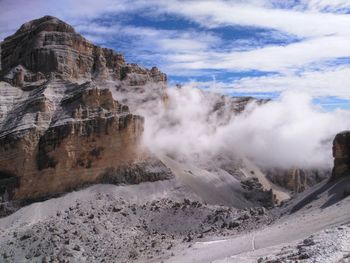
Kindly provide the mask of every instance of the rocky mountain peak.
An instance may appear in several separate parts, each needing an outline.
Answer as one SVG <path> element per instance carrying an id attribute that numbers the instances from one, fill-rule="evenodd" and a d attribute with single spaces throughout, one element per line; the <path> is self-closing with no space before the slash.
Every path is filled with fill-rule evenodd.
<path id="1" fill-rule="evenodd" d="M 61 20 L 55 17 L 51 16 L 44 16 L 44 17 L 27 22 L 22 25 L 16 32 L 12 37 L 14 37 L 18 37 L 17 36 L 25 33 L 29 33 L 36 34 L 43 31 L 48 32 L 58 32 L 75 33 L 75 31 L 73 27 Z M 4 40 L 8 40 L 10 37 L 9 37 Z"/>
<path id="2" fill-rule="evenodd" d="M 100 81 L 111 80 L 121 80 L 133 83 L 133 85 L 148 81 L 162 82 L 166 82 L 166 75 L 155 68 L 150 70 L 139 66 L 135 64 L 130 64 L 126 63 L 123 55 L 118 53 L 111 49 L 103 48 L 95 45 L 76 32 L 73 27 L 57 18 L 50 16 L 43 17 L 23 24 L 17 32 L 11 36 L 7 37 L 1 44 L 1 57 L 2 67 L 0 73 L 0 79 L 18 87 L 23 87 L 36 85 L 40 85 L 46 81 L 53 79 L 73 80 L 86 81 L 96 80 Z"/>
<path id="3" fill-rule="evenodd" d="M 164 165 L 139 144 L 143 133 L 144 117 L 131 113 L 121 94 L 115 95 L 117 86 L 127 90 L 133 89 L 144 90 L 148 83 L 165 89 L 166 75 L 155 67 L 148 69 L 135 64 L 127 64 L 123 56 L 113 50 L 96 46 L 74 31 L 73 27 L 55 17 L 45 16 L 22 25 L 13 35 L 6 38 L 1 44 L 0 97 L 1 101 L 0 116 L 0 202 L 5 200 L 33 198 L 51 195 L 96 182 L 135 183 L 165 179 L 172 176 Z"/>

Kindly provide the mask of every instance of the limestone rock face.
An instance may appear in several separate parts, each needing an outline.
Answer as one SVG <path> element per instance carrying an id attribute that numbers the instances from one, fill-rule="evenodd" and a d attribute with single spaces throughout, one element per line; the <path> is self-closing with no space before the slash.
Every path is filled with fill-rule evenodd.
<path id="1" fill-rule="evenodd" d="M 330 177 L 331 171 L 327 169 L 271 169 L 266 171 L 265 171 L 268 179 L 275 184 L 293 192 L 298 193 L 302 192 L 316 184 Z"/>
<path id="2" fill-rule="evenodd" d="M 166 76 L 155 67 L 149 70 L 134 64 L 127 64 L 121 54 L 94 45 L 75 32 L 71 26 L 53 17 L 47 16 L 24 24 L 14 35 L 5 39 L 1 46 L 2 70 L 0 74 L 0 112 L 0 201 L 42 197 L 67 191 L 88 184 L 101 182 L 114 183 L 136 183 L 171 178 L 170 171 L 139 144 L 143 133 L 144 117 L 131 113 L 128 106 L 113 94 L 107 82 L 125 87 L 136 85 L 140 88 L 149 83 L 165 86 Z"/>
<path id="3" fill-rule="evenodd" d="M 139 143 L 143 130 L 143 117 L 129 113 L 128 107 L 114 100 L 109 89 L 100 89 L 89 83 L 81 85 L 73 85 L 68 88 L 56 82 L 53 88 L 47 87 L 42 91 L 36 91 L 33 96 L 11 109 L 3 120 L 4 128 L 0 134 L 0 182 L 4 188 L 2 192 L 3 198 L 32 198 L 50 194 L 63 192 L 82 185 L 106 180 L 106 174 L 111 182 L 136 183 L 164 179 L 170 176 L 159 162 L 159 171 L 147 172 L 142 173 L 138 163 L 150 158 L 146 152 L 140 148 Z M 54 101 L 54 95 L 58 86 L 65 90 L 63 95 L 59 101 Z M 125 172 L 115 172 L 111 178 L 111 171 L 123 171 L 129 169 L 129 176 L 125 178 Z M 135 169 L 136 175 L 132 174 Z"/>
<path id="4" fill-rule="evenodd" d="M 350 131 L 344 131 L 344 132 L 337 134 L 333 142 L 333 149 L 334 165 L 332 173 L 332 178 L 330 179 L 334 180 L 340 178 L 344 176 L 349 176 L 350 174 Z"/>
<path id="5" fill-rule="evenodd" d="M 1 55 L 2 65 L 2 69 L 0 76 L 4 80 L 16 86 L 22 87 L 28 82 L 56 77 L 67 80 L 78 79 L 92 80 L 90 79 L 105 80 L 110 79 L 117 80 L 129 78 L 132 83 L 139 81 L 143 82 L 149 80 L 160 82 L 166 81 L 166 75 L 162 73 L 155 67 L 150 70 L 140 67 L 134 64 L 127 64 L 123 56 L 110 49 L 99 47 L 91 43 L 80 35 L 69 25 L 54 17 L 46 16 L 39 19 L 31 21 L 23 25 L 14 35 L 7 37 L 1 45 L 2 49 Z"/>

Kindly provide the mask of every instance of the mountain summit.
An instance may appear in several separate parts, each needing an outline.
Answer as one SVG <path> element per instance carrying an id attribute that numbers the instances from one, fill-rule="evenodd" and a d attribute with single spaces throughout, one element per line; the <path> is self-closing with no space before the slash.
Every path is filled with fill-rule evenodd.
<path id="1" fill-rule="evenodd" d="M 116 80 L 120 80 L 126 78 L 128 74 L 134 72 L 143 75 L 144 81 L 166 81 L 166 75 L 162 73 L 155 67 L 150 70 L 140 67 L 134 64 L 126 64 L 124 56 L 110 49 L 98 47 L 87 40 L 79 34 L 75 32 L 74 28 L 57 18 L 50 16 L 46 16 L 39 19 L 34 20 L 24 24 L 20 28 L 15 34 L 6 38 L 2 44 L 2 51 L 1 55 L 2 69 L 0 76 L 2 79 L 16 86 L 22 87 L 33 81 L 47 80 L 52 77 L 68 80 L 78 79 L 90 80 L 94 79 L 105 80 L 109 79 Z"/>

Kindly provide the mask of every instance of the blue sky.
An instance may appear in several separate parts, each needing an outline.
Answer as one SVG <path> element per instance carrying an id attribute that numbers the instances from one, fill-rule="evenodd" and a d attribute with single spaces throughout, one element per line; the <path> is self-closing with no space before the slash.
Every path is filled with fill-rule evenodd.
<path id="1" fill-rule="evenodd" d="M 170 85 L 177 83 L 185 84 L 190 83 L 199 87 L 231 95 L 247 95 L 276 98 L 281 92 L 292 90 L 309 93 L 314 97 L 314 102 L 321 105 L 328 110 L 341 109 L 350 109 L 350 0 L 201 0 L 102 0 L 98 1 L 86 0 L 73 0 L 52 1 L 34 0 L 30 1 L 18 0 L 0 0 L 0 40 L 12 33 L 24 22 L 48 14 L 56 16 L 75 26 L 76 30 L 94 43 L 112 48 L 125 55 L 128 62 L 136 63 L 149 67 L 156 65 L 168 75 Z"/>

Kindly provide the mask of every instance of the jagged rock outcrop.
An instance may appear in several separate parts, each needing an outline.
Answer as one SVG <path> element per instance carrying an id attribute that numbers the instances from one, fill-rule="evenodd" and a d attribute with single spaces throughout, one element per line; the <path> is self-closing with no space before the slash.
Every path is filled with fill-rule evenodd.
<path id="1" fill-rule="evenodd" d="M 14 35 L 7 37 L 1 45 L 2 51 L 1 55 L 2 61 L 2 69 L 1 73 L 2 79 L 16 86 L 21 87 L 25 86 L 29 83 L 46 80 L 55 77 L 67 80 L 77 79 L 81 81 L 94 79 L 101 80 L 113 79 L 114 80 L 122 80 L 127 79 L 133 84 L 143 82 L 143 84 L 151 80 L 155 82 L 166 82 L 166 75 L 155 67 L 150 70 L 142 68 L 135 64 L 127 64 L 123 56 L 110 49 L 99 47 L 91 43 L 77 33 L 71 26 L 60 20 L 51 16 L 45 16 L 45 17 L 25 23 Z"/>
<path id="2" fill-rule="evenodd" d="M 270 169 L 265 171 L 268 179 L 275 184 L 293 192 L 298 193 L 302 192 L 311 187 L 330 177 L 331 171 L 328 169 Z"/>
<path id="3" fill-rule="evenodd" d="M 350 131 L 344 131 L 344 132 L 337 134 L 333 142 L 333 148 L 334 166 L 333 168 L 331 180 L 335 180 L 342 177 L 346 176 L 350 176 Z"/>
<path id="4" fill-rule="evenodd" d="M 0 117 L 0 200 L 35 198 L 59 193 L 88 184 L 99 182 L 124 183 L 139 183 L 145 181 L 152 181 L 169 178 L 171 174 L 165 166 L 139 145 L 143 130 L 144 118 L 131 113 L 128 106 L 116 99 L 109 86 L 104 84 L 106 80 L 112 80 L 125 88 L 134 85 L 142 86 L 151 83 L 165 87 L 166 75 L 155 67 L 149 70 L 134 64 L 127 64 L 121 54 L 117 54 L 113 50 L 97 47 L 75 32 L 71 26 L 50 15 L 24 24 L 14 35 L 5 39 L 1 46 L 2 71 L 0 73 Z"/>

